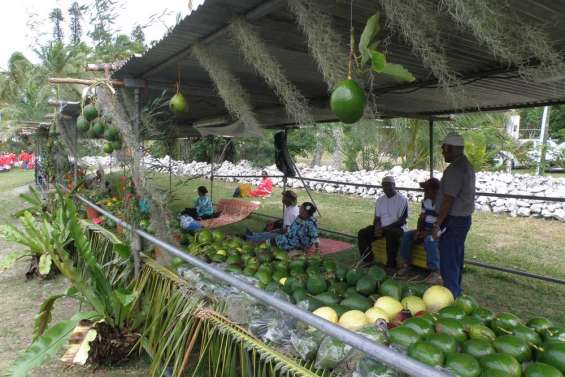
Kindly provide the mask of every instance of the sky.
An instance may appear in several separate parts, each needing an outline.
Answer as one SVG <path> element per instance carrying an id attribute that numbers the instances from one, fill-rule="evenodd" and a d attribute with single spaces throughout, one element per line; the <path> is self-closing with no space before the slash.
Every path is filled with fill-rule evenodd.
<path id="1" fill-rule="evenodd" d="M 62 9 L 65 17 L 65 23 L 64 30 L 66 39 L 69 33 L 66 22 L 68 17 L 67 10 L 74 0 L 1 0 L 0 13 L 3 17 L 0 23 L 0 69 L 6 68 L 8 59 L 14 51 L 22 51 L 27 58 L 35 62 L 37 61 L 33 48 L 33 44 L 37 44 L 37 34 L 36 29 L 45 34 L 40 41 L 49 39 L 52 34 L 52 26 L 49 22 L 48 15 L 52 9 L 58 7 Z M 135 24 L 146 25 L 152 16 L 159 15 L 151 25 L 145 29 L 146 41 L 160 40 L 167 31 L 167 26 L 174 26 L 177 13 L 181 13 L 184 17 L 189 13 L 188 0 L 116 0 L 123 7 L 118 15 L 115 26 L 125 34 L 129 35 Z M 83 15 L 83 29 L 88 25 L 88 15 Z M 205 0 L 192 0 L 193 9 Z M 78 0 L 79 4 L 89 5 L 93 0 Z"/>

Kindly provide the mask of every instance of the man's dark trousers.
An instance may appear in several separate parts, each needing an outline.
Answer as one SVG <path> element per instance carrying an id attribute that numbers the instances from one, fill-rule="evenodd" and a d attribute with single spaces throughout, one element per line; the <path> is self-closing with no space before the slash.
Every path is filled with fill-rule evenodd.
<path id="1" fill-rule="evenodd" d="M 387 227 L 383 228 L 383 237 L 375 237 L 374 233 L 375 229 L 374 225 L 371 225 L 362 229 L 358 233 L 358 246 L 362 260 L 367 264 L 371 264 L 374 262 L 371 243 L 375 240 L 381 238 L 385 238 L 387 255 L 387 267 L 396 268 L 396 262 L 402 236 L 404 232 L 401 227 Z"/>
<path id="2" fill-rule="evenodd" d="M 445 287 L 449 289 L 456 298 L 462 293 L 462 277 L 464 261 L 464 246 L 466 238 L 471 226 L 471 216 L 448 216 L 444 223 L 445 232 L 441 236 L 439 241 L 440 263 L 440 271 Z"/>

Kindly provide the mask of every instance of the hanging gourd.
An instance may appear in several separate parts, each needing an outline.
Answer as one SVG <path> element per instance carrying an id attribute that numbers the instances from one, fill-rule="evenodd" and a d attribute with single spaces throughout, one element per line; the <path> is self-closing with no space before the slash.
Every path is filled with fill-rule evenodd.
<path id="1" fill-rule="evenodd" d="M 360 85 L 354 80 L 352 78 L 352 68 L 354 57 L 354 30 L 351 22 L 350 33 L 350 46 L 348 68 L 348 75 L 347 80 L 339 82 L 332 92 L 330 100 L 330 107 L 332 111 L 341 122 L 348 124 L 355 123 L 360 120 L 363 115 L 366 104 L 366 97 L 364 92 Z"/>
<path id="2" fill-rule="evenodd" d="M 169 103 L 169 107 L 172 112 L 176 114 L 184 114 L 187 110 L 187 103 L 185 98 L 180 90 L 180 70 L 178 67 L 178 79 L 176 85 L 176 94 L 170 99 Z"/>

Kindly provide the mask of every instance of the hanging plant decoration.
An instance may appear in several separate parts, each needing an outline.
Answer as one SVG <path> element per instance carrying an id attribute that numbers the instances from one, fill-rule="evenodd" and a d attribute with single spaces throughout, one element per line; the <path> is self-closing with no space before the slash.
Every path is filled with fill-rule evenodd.
<path id="1" fill-rule="evenodd" d="M 169 107 L 172 112 L 176 114 L 184 114 L 187 110 L 187 102 L 180 90 L 180 82 L 181 84 L 180 75 L 180 68 L 177 68 L 178 72 L 178 79 L 176 85 L 176 94 L 170 99 L 169 103 Z"/>
<path id="2" fill-rule="evenodd" d="M 388 62 L 384 53 L 377 50 L 379 43 L 377 39 L 380 29 L 380 15 L 377 11 L 374 15 L 369 18 L 362 33 L 358 44 L 360 56 L 357 61 L 361 70 L 370 62 L 372 71 L 381 74 L 387 75 L 399 82 L 412 82 L 416 80 L 413 74 L 409 72 L 406 68 L 401 65 Z"/>

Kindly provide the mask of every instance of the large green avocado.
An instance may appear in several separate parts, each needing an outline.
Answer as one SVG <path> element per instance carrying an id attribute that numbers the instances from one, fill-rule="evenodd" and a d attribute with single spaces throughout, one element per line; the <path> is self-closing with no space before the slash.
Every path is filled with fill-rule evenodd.
<path id="1" fill-rule="evenodd" d="M 422 337 L 426 337 L 431 335 L 434 331 L 434 327 L 426 320 L 419 317 L 411 317 L 404 321 L 402 325 L 403 327 L 407 327 L 413 330 Z"/>
<path id="2" fill-rule="evenodd" d="M 492 346 L 491 342 L 485 340 L 475 339 L 469 339 L 461 344 L 461 351 L 469 354 L 476 358 L 480 358 L 484 356 L 490 355 L 495 353 L 494 347 Z"/>
<path id="3" fill-rule="evenodd" d="M 389 330 L 389 340 L 391 344 L 399 346 L 403 348 L 407 348 L 413 344 L 419 341 L 421 337 L 413 330 L 406 327 L 400 326 Z"/>
<path id="4" fill-rule="evenodd" d="M 540 335 L 532 328 L 526 326 L 521 324 L 519 324 L 513 329 L 512 334 L 517 337 L 522 339 L 530 345 L 540 346 L 542 342 Z"/>
<path id="5" fill-rule="evenodd" d="M 366 102 L 365 93 L 356 81 L 349 79 L 340 82 L 332 92 L 330 100 L 330 107 L 332 111 L 340 121 L 347 124 L 351 124 L 360 120 L 363 115 Z"/>
<path id="6" fill-rule="evenodd" d="M 504 312 L 499 313 L 492 319 L 490 327 L 493 329 L 495 333 L 499 335 L 503 335 L 508 334 L 512 332 L 513 328 L 522 323 L 521 319 L 512 313 Z"/>
<path id="7" fill-rule="evenodd" d="M 445 353 L 452 353 L 457 352 L 457 343 L 454 338 L 446 334 L 441 333 L 437 334 L 433 334 L 427 337 L 427 342 L 431 343 L 437 347 Z"/>
<path id="8" fill-rule="evenodd" d="M 359 294 L 355 294 L 357 295 L 352 295 L 346 296 L 346 298 L 340 302 L 340 305 L 348 307 L 355 310 L 360 310 L 364 312 L 373 306 L 373 303 L 367 298 Z"/>
<path id="9" fill-rule="evenodd" d="M 513 357 L 506 354 L 497 353 L 485 356 L 484 356 L 479 359 L 480 364 L 484 372 L 492 371 L 501 373 L 506 376 L 511 377 L 521 377 L 522 372 L 520 363 Z"/>
<path id="10" fill-rule="evenodd" d="M 463 327 L 461 323 L 457 320 L 449 318 L 440 318 L 436 321 L 435 326 L 436 332 L 440 333 L 444 333 L 448 335 L 453 337 L 457 342 L 461 342 L 465 341 L 467 337 Z"/>
<path id="11" fill-rule="evenodd" d="M 307 280 L 306 283 L 306 288 L 307 290 L 310 294 L 315 295 L 325 292 L 327 289 L 327 284 L 325 280 L 321 275 L 317 274 L 318 275 L 310 275 Z"/>
<path id="12" fill-rule="evenodd" d="M 394 298 L 400 301 L 402 297 L 402 290 L 403 292 L 402 286 L 400 282 L 389 278 L 384 281 L 380 284 L 379 291 L 380 296 L 389 296 Z"/>
<path id="13" fill-rule="evenodd" d="M 455 304 L 463 309 L 466 315 L 471 315 L 478 307 L 478 306 L 476 302 L 471 296 L 465 295 L 460 295 L 455 302 Z"/>
<path id="14" fill-rule="evenodd" d="M 480 325 L 473 325 L 469 326 L 467 330 L 468 336 L 471 339 L 477 339 L 489 341 L 493 341 L 497 338 L 493 331 L 489 328 L 483 325 L 478 324 Z"/>
<path id="15" fill-rule="evenodd" d="M 527 369 L 525 371 L 524 377 L 563 377 L 563 374 L 556 368 L 548 364 L 544 363 L 536 362 L 537 363 L 532 363 L 528 365 Z"/>
<path id="16" fill-rule="evenodd" d="M 367 271 L 367 275 L 375 279 L 379 283 L 385 280 L 386 278 L 386 273 L 383 269 L 378 266 L 375 265 L 370 267 Z"/>
<path id="17" fill-rule="evenodd" d="M 479 363 L 476 358 L 468 354 L 460 353 L 447 353 L 446 356 L 445 368 L 453 375 L 457 377 L 476 377 L 480 376 L 481 372 L 481 368 Z"/>
<path id="18" fill-rule="evenodd" d="M 513 335 L 504 335 L 496 338 L 493 343 L 494 348 L 497 352 L 507 354 L 512 356 L 521 363 L 522 362 L 530 361 L 532 357 L 531 349 L 528 345 L 524 340 Z"/>
<path id="19" fill-rule="evenodd" d="M 357 282 L 356 284 L 356 288 L 357 292 L 363 295 L 368 296 L 376 292 L 377 286 L 377 281 L 373 278 L 367 275 L 366 276 L 362 276 Z"/>
<path id="20" fill-rule="evenodd" d="M 433 367 L 439 367 L 443 365 L 444 361 L 444 357 L 443 353 L 440 349 L 433 345 L 427 342 L 423 341 L 419 341 L 414 344 L 408 347 L 407 354 L 411 357 L 423 363 Z"/>
<path id="21" fill-rule="evenodd" d="M 339 298 L 332 294 L 328 292 L 324 292 L 314 296 L 314 298 L 323 303 L 324 305 L 329 306 L 338 304 L 340 302 Z"/>
<path id="22" fill-rule="evenodd" d="M 543 350 L 536 353 L 536 357 L 537 361 L 549 364 L 561 371 L 561 373 L 565 374 L 565 343 L 560 342 L 556 341 L 550 341 L 552 342 L 547 342 L 542 346 Z"/>
<path id="23" fill-rule="evenodd" d="M 345 277 L 346 281 L 349 286 L 356 286 L 357 281 L 363 276 L 363 273 L 359 271 L 356 269 L 351 269 L 346 272 L 346 273 Z"/>
<path id="24" fill-rule="evenodd" d="M 461 306 L 456 305 L 453 305 L 442 308 L 438 313 L 439 317 L 442 318 L 448 318 L 458 320 L 460 320 L 464 318 L 466 314 L 464 310 Z"/>
<path id="25" fill-rule="evenodd" d="M 89 104 L 83 107 L 83 114 L 84 118 L 88 121 L 91 121 L 98 117 L 98 111 L 94 105 L 93 104 Z"/>
<path id="26" fill-rule="evenodd" d="M 486 308 L 478 307 L 472 314 L 471 316 L 478 319 L 484 324 L 487 326 L 490 326 L 490 323 L 494 317 L 494 313 Z"/>
<path id="27" fill-rule="evenodd" d="M 82 116 L 77 117 L 76 125 L 78 130 L 82 133 L 86 133 L 88 131 L 89 127 L 89 123 L 84 116 L 80 115 Z"/>
<path id="28" fill-rule="evenodd" d="M 549 319 L 542 317 L 536 317 L 538 318 L 533 318 L 529 320 L 525 325 L 533 329 L 539 334 L 541 335 L 544 331 L 545 330 L 550 328 L 554 326 L 553 325 L 552 323 Z"/>

